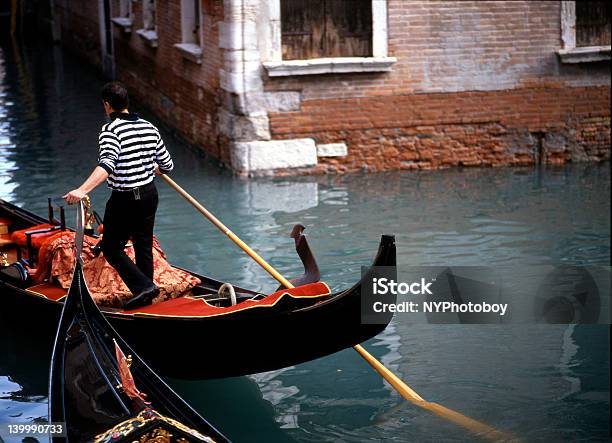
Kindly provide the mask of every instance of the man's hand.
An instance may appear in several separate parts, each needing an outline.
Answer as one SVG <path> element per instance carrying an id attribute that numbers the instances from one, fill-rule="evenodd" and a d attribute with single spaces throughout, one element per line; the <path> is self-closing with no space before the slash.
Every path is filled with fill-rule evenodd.
<path id="1" fill-rule="evenodd" d="M 160 165 L 156 164 L 154 169 L 155 175 L 159 176 L 163 174 L 160 170 L 159 166 Z"/>
<path id="2" fill-rule="evenodd" d="M 73 204 L 77 203 L 84 198 L 87 194 L 79 189 L 75 189 L 61 197 L 66 200 L 68 204 Z"/>
<path id="3" fill-rule="evenodd" d="M 78 188 L 73 190 L 66 194 L 62 198 L 66 200 L 68 204 L 74 204 L 78 202 L 83 199 L 86 195 L 94 189 L 106 179 L 110 175 L 105 169 L 100 166 L 97 166 L 85 182 Z"/>

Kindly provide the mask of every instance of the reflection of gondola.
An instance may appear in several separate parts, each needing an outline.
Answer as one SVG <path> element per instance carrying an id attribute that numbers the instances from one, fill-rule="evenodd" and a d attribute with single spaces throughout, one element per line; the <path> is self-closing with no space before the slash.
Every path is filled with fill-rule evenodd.
<path id="1" fill-rule="evenodd" d="M 361 324 L 361 280 L 351 288 L 332 294 L 324 283 L 302 284 L 311 280 L 308 271 L 317 265 L 302 252 L 302 256 L 307 268 L 306 278 L 296 283 L 303 285 L 294 289 L 278 291 L 273 294 L 262 296 L 254 291 L 236 287 L 237 304 L 232 306 L 229 299 L 217 296 L 223 282 L 189 272 L 203 281 L 194 288 L 195 297 L 179 297 L 129 312 L 110 308 L 101 308 L 108 320 L 152 366 L 160 374 L 182 378 L 198 379 L 235 376 L 281 368 L 328 355 L 362 342 L 380 333 L 391 319 L 391 315 L 385 318 L 383 324 Z M 16 316 L 38 323 L 40 328 L 57 321 L 62 305 L 60 294 L 45 295 L 45 291 L 33 291 L 31 286 L 10 279 L 0 270 L 0 286 L 3 307 Z M 27 229 L 47 221 L 0 199 L 0 218 L 11 219 L 11 231 Z M 383 236 L 374 262 L 375 266 L 396 266 L 395 242 L 393 236 Z M 306 239 L 298 234 L 297 248 L 307 248 Z"/>
<path id="2" fill-rule="evenodd" d="M 51 351 L 53 337 L 42 337 L 23 333 L 24 322 L 11 319 L 10 316 L 6 316 L 4 310 L 0 309 L 0 376 L 8 376 L 11 381 L 17 383 L 21 389 L 15 394 L 22 397 L 47 397 L 47 381 L 49 358 Z"/>
<path id="3" fill-rule="evenodd" d="M 130 348 L 115 331 L 101 313 L 91 298 L 83 276 L 82 262 L 78 259 L 70 289 L 63 309 L 52 355 L 49 392 L 49 422 L 65 422 L 69 442 L 125 442 L 142 441 L 192 442 L 228 441 L 224 437 L 163 382 Z M 77 258 L 81 250 L 77 245 Z M 126 358 L 122 352 L 132 354 Z"/>

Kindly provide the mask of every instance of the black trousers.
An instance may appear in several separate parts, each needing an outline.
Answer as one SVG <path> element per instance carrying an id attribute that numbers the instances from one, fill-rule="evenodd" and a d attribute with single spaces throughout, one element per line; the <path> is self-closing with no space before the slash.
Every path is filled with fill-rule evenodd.
<path id="1" fill-rule="evenodd" d="M 152 183 L 132 191 L 113 191 L 107 203 L 104 217 L 103 248 L 104 255 L 109 264 L 113 266 L 132 293 L 136 294 L 151 287 L 153 283 L 153 256 L 152 251 L 154 222 L 158 203 L 158 196 L 156 186 Z M 131 260 L 124 251 L 126 244 L 130 238 L 134 246 L 136 263 Z"/>

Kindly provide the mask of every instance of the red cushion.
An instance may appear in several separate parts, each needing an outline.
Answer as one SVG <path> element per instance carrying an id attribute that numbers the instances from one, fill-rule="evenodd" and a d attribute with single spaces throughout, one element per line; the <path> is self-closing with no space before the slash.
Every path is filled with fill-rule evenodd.
<path id="1" fill-rule="evenodd" d="M 27 239 L 26 232 L 42 229 L 47 229 L 55 227 L 55 226 L 46 223 L 37 225 L 36 225 L 26 229 L 15 231 L 11 234 L 12 241 L 19 245 L 23 246 L 27 246 Z M 37 249 L 41 246 L 44 240 L 48 237 L 55 234 L 57 231 L 51 231 L 32 235 L 32 246 Z"/>
<path id="2" fill-rule="evenodd" d="M 51 270 L 52 250 L 52 244 L 54 239 L 66 235 L 70 235 L 70 231 L 66 230 L 62 231 L 60 230 L 52 231 L 49 236 L 43 238 L 42 243 L 38 252 L 37 274 L 32 276 L 36 282 L 41 283 L 50 277 Z"/>

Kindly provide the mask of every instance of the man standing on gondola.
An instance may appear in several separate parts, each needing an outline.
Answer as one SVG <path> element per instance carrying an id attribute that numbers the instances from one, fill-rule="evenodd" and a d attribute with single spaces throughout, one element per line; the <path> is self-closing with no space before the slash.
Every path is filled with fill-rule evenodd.
<path id="1" fill-rule="evenodd" d="M 129 100 L 127 88 L 119 82 L 110 82 L 103 87 L 101 95 L 105 111 L 111 121 L 103 126 L 99 136 L 99 153 L 98 164 L 87 180 L 78 188 L 62 196 L 70 205 L 78 202 L 105 180 L 112 192 L 107 204 L 104 217 L 103 252 L 106 259 L 116 270 L 134 296 L 125 303 L 124 309 L 131 309 L 148 304 L 159 294 L 159 288 L 153 283 L 153 256 L 152 252 L 154 220 L 158 202 L 158 196 L 154 181 L 156 174 L 167 173 L 173 169 L 173 163 L 157 128 L 151 123 L 128 111 Z M 130 238 L 134 246 L 136 263 L 132 262 L 123 249 Z"/>

